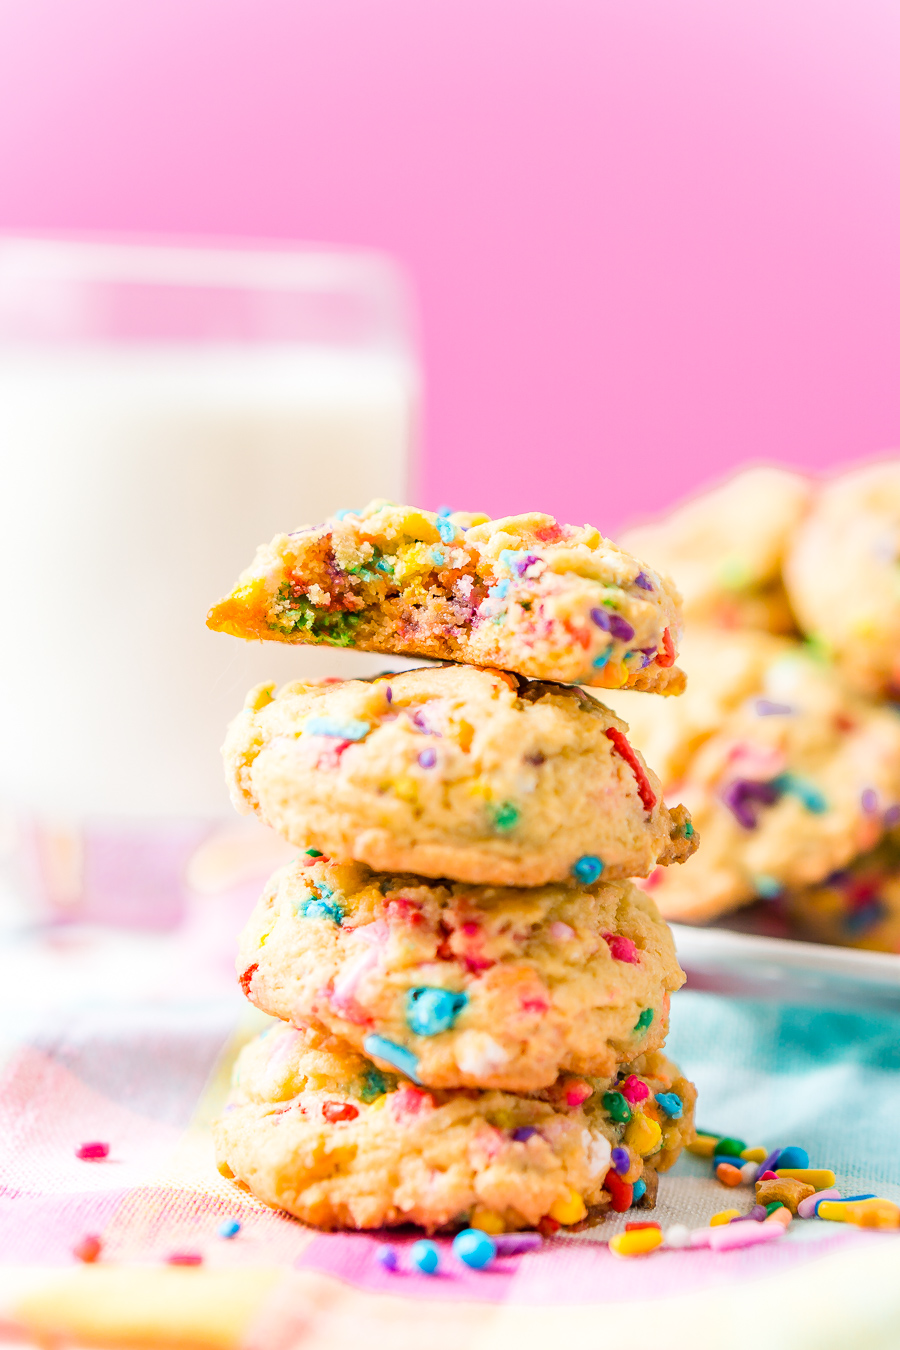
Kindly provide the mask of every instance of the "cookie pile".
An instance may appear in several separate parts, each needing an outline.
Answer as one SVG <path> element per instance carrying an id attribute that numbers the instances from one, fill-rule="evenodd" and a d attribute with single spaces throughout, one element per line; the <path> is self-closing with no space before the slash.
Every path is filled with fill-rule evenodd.
<path id="1" fill-rule="evenodd" d="M 693 922 L 709 920 L 745 906 L 756 906 L 746 921 L 775 934 L 788 932 L 849 945 L 900 951 L 900 577 L 900 461 L 886 459 L 821 482 L 775 468 L 753 468 L 625 537 L 628 545 L 671 574 L 683 592 L 689 632 L 678 657 L 691 677 L 684 698 L 665 702 L 614 692 L 609 702 L 630 723 L 632 739 L 658 769 L 667 793 L 677 793 L 689 807 L 705 847 L 686 868 L 652 874 L 649 884 L 664 916 Z"/>
<path id="2" fill-rule="evenodd" d="M 683 983 L 670 933 L 653 900 L 631 880 L 690 857 L 698 841 L 685 808 L 665 806 L 659 781 L 629 741 L 627 725 L 577 683 L 678 693 L 679 602 L 672 585 L 597 534 L 536 514 L 493 521 L 460 513 L 439 515 L 378 502 L 272 542 L 209 617 L 210 626 L 239 636 L 342 645 L 457 662 L 357 680 L 256 687 L 228 731 L 223 758 L 237 809 L 255 813 L 301 851 L 270 880 L 240 941 L 238 972 L 247 998 L 279 1022 L 244 1050 L 237 1065 L 233 1098 L 216 1131 L 219 1168 L 267 1201 L 318 1227 L 374 1228 L 414 1222 L 432 1232 L 474 1226 L 489 1232 L 580 1227 L 614 1210 L 655 1203 L 657 1179 L 693 1135 L 694 1088 L 664 1056 L 670 994 Z"/>

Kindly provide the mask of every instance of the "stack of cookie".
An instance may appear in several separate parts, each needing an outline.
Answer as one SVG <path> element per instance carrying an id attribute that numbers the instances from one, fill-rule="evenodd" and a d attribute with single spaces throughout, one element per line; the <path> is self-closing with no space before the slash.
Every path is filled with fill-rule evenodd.
<path id="1" fill-rule="evenodd" d="M 626 725 L 578 684 L 680 693 L 678 599 L 669 583 L 588 528 L 575 529 L 538 514 L 497 520 L 377 504 L 272 542 L 209 617 L 210 626 L 239 636 L 339 645 L 457 662 L 357 680 L 256 688 L 229 730 L 223 754 L 236 807 L 255 812 L 302 852 L 272 878 L 241 940 L 238 974 L 249 999 L 281 1022 L 242 1052 L 230 1107 L 216 1129 L 220 1169 L 263 1199 L 318 1227 L 374 1228 L 412 1222 L 432 1231 L 474 1226 L 496 1233 L 535 1226 L 548 1233 L 655 1200 L 657 1178 L 692 1136 L 694 1088 L 663 1055 L 670 993 L 683 982 L 668 929 L 652 900 L 629 880 L 689 857 L 697 843 L 687 812 L 664 804 L 659 782 L 629 742 Z"/>

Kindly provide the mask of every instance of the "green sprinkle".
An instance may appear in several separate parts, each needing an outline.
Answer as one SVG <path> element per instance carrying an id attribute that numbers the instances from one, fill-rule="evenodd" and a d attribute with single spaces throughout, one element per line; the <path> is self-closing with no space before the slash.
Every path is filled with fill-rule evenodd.
<path id="1" fill-rule="evenodd" d="M 626 1099 L 622 1093 L 614 1091 L 607 1091 L 602 1098 L 602 1106 L 615 1123 L 627 1123 L 631 1118 L 631 1109 Z"/>
<path id="2" fill-rule="evenodd" d="M 692 822 L 688 821 L 684 825 L 684 833 L 685 837 L 689 838 L 693 836 L 695 832 Z"/>
<path id="3" fill-rule="evenodd" d="M 765 1206 L 766 1210 L 767 1216 L 771 1215 L 775 1211 L 780 1208 L 785 1207 L 781 1201 L 773 1201 Z"/>
<path id="4" fill-rule="evenodd" d="M 362 1088 L 359 1095 L 363 1103 L 369 1103 L 388 1092 L 391 1085 L 387 1077 L 373 1066 L 365 1074 Z"/>
<path id="5" fill-rule="evenodd" d="M 358 612 L 343 611 L 331 612 L 316 607 L 304 596 L 296 597 L 292 595 L 290 586 L 285 582 L 278 591 L 277 617 L 274 622 L 267 623 L 269 628 L 286 636 L 303 634 L 308 642 L 344 647 L 352 645 L 356 629 L 363 615 Z"/>
<path id="6" fill-rule="evenodd" d="M 314 848 L 310 848 L 305 851 L 306 855 L 314 858 L 318 858 L 324 856 L 321 851 Z"/>
<path id="7" fill-rule="evenodd" d="M 652 1024 L 654 1017 L 654 1012 L 652 1008 L 647 1008 L 642 1011 L 634 1028 L 634 1034 L 643 1032 Z"/>
<path id="8" fill-rule="evenodd" d="M 511 830 L 516 826 L 520 814 L 518 809 L 513 803 L 503 803 L 493 811 L 493 823 L 496 829 L 503 832 Z"/>

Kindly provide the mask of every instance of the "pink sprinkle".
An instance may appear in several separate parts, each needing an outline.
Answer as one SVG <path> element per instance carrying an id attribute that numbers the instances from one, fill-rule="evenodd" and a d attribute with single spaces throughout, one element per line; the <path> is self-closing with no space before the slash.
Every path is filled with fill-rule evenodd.
<path id="1" fill-rule="evenodd" d="M 632 1073 L 618 1086 L 618 1091 L 632 1104 L 645 1100 L 650 1095 L 648 1086 Z"/>
<path id="2" fill-rule="evenodd" d="M 201 1254 L 194 1252 L 173 1252 L 166 1259 L 168 1264 L 178 1266 L 198 1266 L 202 1264 L 203 1258 Z"/>
<path id="3" fill-rule="evenodd" d="M 558 920 L 551 923 L 549 930 L 549 935 L 556 941 L 564 942 L 572 940 L 575 936 L 575 932 L 573 928 L 564 922 Z"/>
<path id="4" fill-rule="evenodd" d="M 578 1107 L 592 1095 L 594 1089 L 586 1082 L 580 1082 L 570 1086 L 566 1093 L 566 1102 L 569 1107 Z"/>
<path id="5" fill-rule="evenodd" d="M 631 964 L 640 964 L 640 955 L 633 941 L 625 936 L 604 932 L 603 937 L 608 944 L 612 958 Z"/>
<path id="6" fill-rule="evenodd" d="M 713 1251 L 732 1250 L 775 1240 L 785 1232 L 780 1222 L 774 1225 L 766 1223 L 743 1223 L 738 1225 L 725 1224 L 710 1228 L 708 1234 L 707 1244 Z"/>
<path id="7" fill-rule="evenodd" d="M 99 1141 L 92 1141 L 81 1144 L 76 1150 L 76 1155 L 79 1159 L 88 1160 L 104 1159 L 109 1155 L 110 1147 L 108 1143 Z"/>
<path id="8" fill-rule="evenodd" d="M 100 1239 L 95 1235 L 85 1235 L 73 1248 L 73 1255 L 79 1260 L 85 1263 L 94 1263 L 100 1254 L 102 1245 Z"/>
<path id="9" fill-rule="evenodd" d="M 757 1179 L 762 1181 L 773 1180 L 778 1180 L 777 1173 L 771 1170 L 767 1170 Z"/>
<path id="10" fill-rule="evenodd" d="M 404 1086 L 390 1095 L 389 1101 L 391 1108 L 396 1115 L 416 1115 L 434 1108 L 434 1101 L 430 1094 L 412 1086 Z"/>

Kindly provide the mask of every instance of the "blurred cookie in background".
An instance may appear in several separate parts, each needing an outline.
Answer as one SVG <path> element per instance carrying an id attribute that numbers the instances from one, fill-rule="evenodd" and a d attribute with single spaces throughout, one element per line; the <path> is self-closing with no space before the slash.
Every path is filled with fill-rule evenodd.
<path id="1" fill-rule="evenodd" d="M 900 830 L 894 829 L 871 851 L 859 857 L 847 867 L 833 873 L 817 886 L 786 892 L 778 899 L 777 907 L 794 935 L 816 941 L 876 951 L 900 953 Z"/>
<path id="2" fill-rule="evenodd" d="M 697 623 L 729 628 L 750 628 L 790 634 L 797 628 L 782 580 L 782 566 L 789 541 L 807 510 L 813 486 L 808 477 L 770 465 L 751 466 L 705 492 L 678 505 L 665 515 L 627 531 L 621 536 L 621 546 L 648 560 L 654 568 L 672 577 L 681 593 L 688 630 Z"/>
<path id="3" fill-rule="evenodd" d="M 785 563 L 785 580 L 790 600 L 803 630 L 817 641 L 839 666 L 852 687 L 870 695 L 900 699 L 900 459 L 894 458 L 856 468 L 829 481 L 818 491 L 808 516 L 796 529 Z M 675 581 L 683 584 L 677 568 L 672 568 Z"/>

